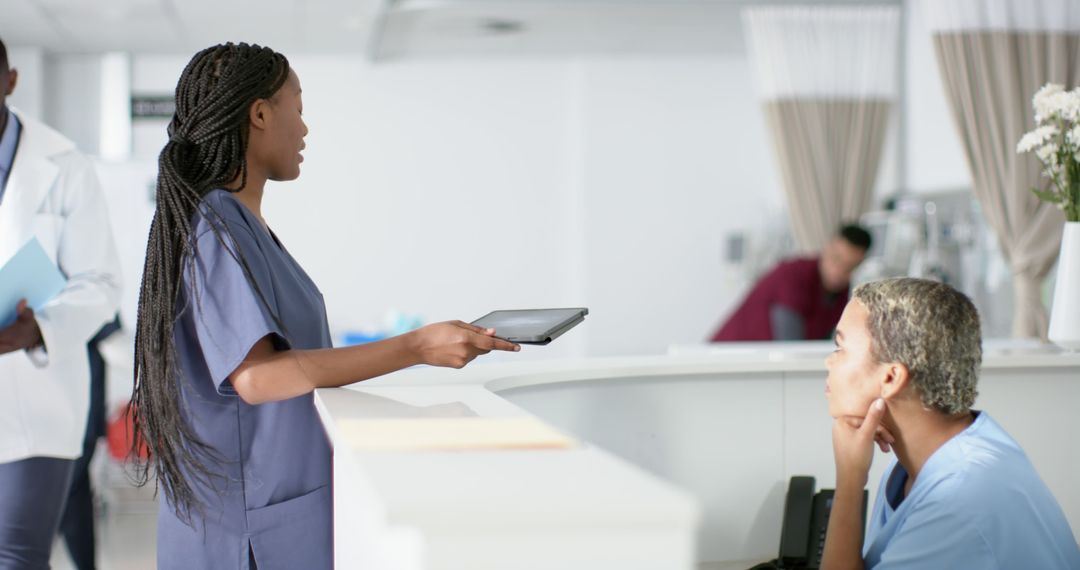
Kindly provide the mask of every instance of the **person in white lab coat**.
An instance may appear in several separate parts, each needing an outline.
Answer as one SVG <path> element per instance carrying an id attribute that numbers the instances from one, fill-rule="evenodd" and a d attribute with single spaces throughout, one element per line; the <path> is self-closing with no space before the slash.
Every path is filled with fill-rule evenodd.
<path id="1" fill-rule="evenodd" d="M 62 292 L 36 312 L 19 302 L 17 321 L 0 329 L 0 570 L 48 568 L 50 553 L 76 457 L 80 457 L 88 409 L 90 375 L 86 343 L 115 315 L 120 297 L 119 263 L 102 193 L 91 162 L 77 151 L 73 143 L 43 124 L 9 109 L 5 101 L 15 88 L 18 73 L 8 65 L 6 49 L 0 41 L 0 265 L 34 236 L 68 279 Z"/>

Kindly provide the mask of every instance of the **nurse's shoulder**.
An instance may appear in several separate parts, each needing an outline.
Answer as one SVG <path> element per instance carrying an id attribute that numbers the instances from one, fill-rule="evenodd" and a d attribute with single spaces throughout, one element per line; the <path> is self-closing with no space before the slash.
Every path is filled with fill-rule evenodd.
<path id="1" fill-rule="evenodd" d="M 214 189 L 207 193 L 203 198 L 193 220 L 193 233 L 200 246 L 209 238 L 216 241 L 216 237 L 212 235 L 212 225 L 217 227 L 219 231 L 227 228 L 229 232 L 234 234 L 239 231 L 248 233 L 253 238 L 256 234 L 256 227 L 259 223 L 241 202 L 235 198 L 231 192 L 223 189 Z M 247 236 L 234 236 L 238 239 L 242 239 Z"/>
<path id="2" fill-rule="evenodd" d="M 933 459 L 939 479 L 930 491 L 926 500 L 934 502 L 954 515 L 951 523 L 970 527 L 990 546 L 999 563 L 1010 568 L 1027 561 L 1044 568 L 1075 568 L 1080 561 L 1080 555 L 1068 523 L 1056 500 L 1019 444 L 985 412 L 980 412 L 973 426 L 956 437 L 951 446 L 941 449 L 947 452 Z"/>

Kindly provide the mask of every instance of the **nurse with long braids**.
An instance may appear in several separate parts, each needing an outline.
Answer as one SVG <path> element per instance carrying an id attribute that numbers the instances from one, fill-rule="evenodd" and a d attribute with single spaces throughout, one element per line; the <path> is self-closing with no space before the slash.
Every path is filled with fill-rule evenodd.
<path id="1" fill-rule="evenodd" d="M 378 343 L 333 349 L 321 292 L 274 233 L 261 211 L 265 183 L 297 179 L 308 130 L 303 120 L 300 81 L 284 56 L 266 47 L 228 43 L 198 52 L 184 69 L 176 89 L 176 111 L 168 129 L 170 139 L 160 154 L 156 209 L 149 237 L 139 302 L 136 341 L 136 380 L 131 411 L 150 460 L 140 462 L 137 474 L 143 484 L 154 476 L 161 492 L 158 525 L 158 569 L 328 569 L 332 568 L 331 451 L 313 403 L 313 389 L 346 385 L 419 364 L 459 368 L 491 350 L 517 351 L 519 346 L 494 337 L 495 331 L 457 321 L 434 324 Z"/>

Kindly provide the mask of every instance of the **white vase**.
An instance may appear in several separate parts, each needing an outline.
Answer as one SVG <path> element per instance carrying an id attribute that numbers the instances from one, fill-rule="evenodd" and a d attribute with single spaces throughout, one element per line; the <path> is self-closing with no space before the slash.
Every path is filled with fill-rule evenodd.
<path id="1" fill-rule="evenodd" d="M 1066 222 L 1062 239 L 1057 270 L 1048 336 L 1052 342 L 1067 350 L 1080 351 L 1080 222 Z"/>

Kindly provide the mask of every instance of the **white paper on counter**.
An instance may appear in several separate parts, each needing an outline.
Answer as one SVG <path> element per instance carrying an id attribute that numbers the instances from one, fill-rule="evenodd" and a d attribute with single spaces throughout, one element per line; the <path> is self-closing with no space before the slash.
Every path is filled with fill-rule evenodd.
<path id="1" fill-rule="evenodd" d="M 525 417 L 517 418 L 464 417 L 460 418 L 421 418 L 353 419 L 343 420 L 341 426 L 344 438 L 352 448 L 359 450 L 474 450 L 497 449 L 561 449 L 577 447 L 576 441 L 534 418 Z"/>

